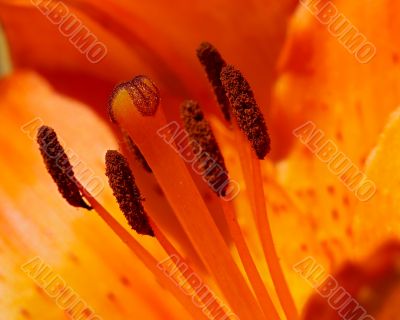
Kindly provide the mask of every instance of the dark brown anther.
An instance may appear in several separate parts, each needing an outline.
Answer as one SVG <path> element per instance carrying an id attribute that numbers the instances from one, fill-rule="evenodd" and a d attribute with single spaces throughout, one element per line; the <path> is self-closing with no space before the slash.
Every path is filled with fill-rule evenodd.
<path id="1" fill-rule="evenodd" d="M 37 136 L 37 140 L 42 157 L 46 166 L 47 170 L 57 185 L 59 191 L 69 204 L 75 207 L 80 207 L 91 210 L 91 207 L 86 204 L 77 186 L 74 173 L 73 168 L 63 148 L 60 144 L 54 130 L 46 125 L 39 128 Z"/>
<path id="2" fill-rule="evenodd" d="M 239 70 L 230 65 L 224 67 L 221 73 L 221 80 L 230 102 L 232 109 L 232 113 L 236 120 L 239 127 L 249 140 L 259 159 L 264 159 L 270 150 L 270 140 L 264 118 L 257 104 L 250 86 Z"/>
<path id="3" fill-rule="evenodd" d="M 198 159 L 195 161 L 200 161 L 202 174 L 209 185 L 218 196 L 225 196 L 229 178 L 225 164 L 224 159 L 210 126 L 199 106 L 197 102 L 188 100 L 184 102 L 181 107 L 181 117 L 184 123 L 185 129 L 189 135 L 189 139 L 193 149 L 194 154 L 198 155 Z"/>
<path id="4" fill-rule="evenodd" d="M 197 50 L 197 55 L 199 60 L 202 65 L 213 88 L 215 96 L 223 114 L 225 119 L 229 122 L 230 120 L 230 106 L 220 79 L 220 74 L 223 68 L 226 64 L 222 57 L 215 47 L 211 44 L 207 42 L 202 42 Z"/>
<path id="5" fill-rule="evenodd" d="M 154 236 L 154 233 L 152 229 L 147 215 L 142 204 L 143 199 L 137 186 L 134 177 L 126 159 L 117 151 L 108 150 L 106 154 L 106 174 L 109 180 L 109 184 L 118 203 L 120 208 L 131 227 L 138 233 L 144 235 Z"/>

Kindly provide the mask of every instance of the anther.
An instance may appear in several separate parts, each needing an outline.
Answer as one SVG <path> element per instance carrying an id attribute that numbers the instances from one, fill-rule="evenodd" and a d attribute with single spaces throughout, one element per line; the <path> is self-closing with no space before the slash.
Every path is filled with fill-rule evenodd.
<path id="1" fill-rule="evenodd" d="M 270 150 L 270 140 L 264 118 L 257 104 L 250 86 L 240 71 L 236 69 L 233 66 L 229 65 L 224 67 L 221 73 L 221 80 L 230 102 L 232 109 L 232 113 L 236 119 L 238 125 L 241 130 L 247 137 L 256 153 L 257 157 L 263 160 Z"/>
<path id="2" fill-rule="evenodd" d="M 37 140 L 41 154 L 47 169 L 57 186 L 59 191 L 69 204 L 75 207 L 80 207 L 91 210 L 91 207 L 87 205 L 83 199 L 76 182 L 73 168 L 63 148 L 59 142 L 56 134 L 54 130 L 46 125 L 39 128 L 37 136 Z"/>
<path id="3" fill-rule="evenodd" d="M 131 227 L 138 233 L 144 235 L 154 236 L 154 233 L 150 225 L 148 217 L 142 204 L 143 199 L 137 186 L 134 177 L 126 159 L 117 151 L 109 150 L 106 154 L 106 174 L 109 180 L 109 184 L 118 203 L 120 208 Z"/>
<path id="4" fill-rule="evenodd" d="M 201 161 L 201 169 L 203 176 L 209 185 L 218 196 L 225 196 L 229 178 L 227 172 L 223 156 L 221 152 L 211 128 L 197 102 L 188 100 L 181 105 L 181 117 L 184 123 L 185 128 L 188 134 L 193 150 L 194 154 L 198 155 L 198 159 L 195 161 Z"/>
<path id="5" fill-rule="evenodd" d="M 223 68 L 226 64 L 222 57 L 215 47 L 211 44 L 207 42 L 202 42 L 197 50 L 197 56 L 205 71 L 209 81 L 213 88 L 215 96 L 223 114 L 226 120 L 230 122 L 230 111 L 229 102 L 226 96 L 225 91 L 222 85 L 220 78 L 220 74 Z"/>

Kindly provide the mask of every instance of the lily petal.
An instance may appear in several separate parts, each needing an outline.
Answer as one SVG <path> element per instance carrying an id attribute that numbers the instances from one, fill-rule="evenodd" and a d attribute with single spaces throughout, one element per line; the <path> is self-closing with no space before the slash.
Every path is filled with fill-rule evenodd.
<path id="1" fill-rule="evenodd" d="M 291 20 L 287 38 L 280 61 L 280 76 L 275 88 L 275 101 L 271 113 L 274 119 L 280 116 L 280 121 L 273 122 L 280 142 L 287 142 L 289 147 L 295 140 L 292 134 L 293 129 L 308 121 L 313 121 L 328 135 L 335 139 L 337 143 L 354 162 L 362 163 L 377 141 L 377 137 L 384 127 L 387 117 L 400 102 L 400 70 L 397 57 L 400 51 L 397 31 L 400 26 L 398 19 L 391 19 L 392 12 L 397 12 L 399 4 L 389 0 L 382 0 L 367 4 L 344 1 L 321 1 L 302 1 L 296 12 Z M 352 42 L 345 36 L 352 26 L 376 48 L 376 55 L 365 63 L 349 52 Z M 335 34 L 332 30 L 336 19 L 321 19 L 328 9 L 335 10 L 349 22 L 348 27 Z M 282 154 L 286 151 L 279 149 Z"/>
<path id="2" fill-rule="evenodd" d="M 58 87 L 65 88 L 65 82 L 75 78 L 81 86 L 74 86 L 79 91 L 88 91 L 90 83 L 78 79 L 100 79 L 111 89 L 110 84 L 128 79 L 134 74 L 146 74 L 156 81 L 163 93 L 163 98 L 172 105 L 189 96 L 204 101 L 203 105 L 208 106 L 213 100 L 208 85 L 194 54 L 196 48 L 201 41 L 212 41 L 232 63 L 238 64 L 250 78 L 264 105 L 269 101 L 270 89 L 275 76 L 276 60 L 283 42 L 287 18 L 295 7 L 296 1 L 292 0 L 278 1 L 263 1 L 259 0 L 243 3 L 220 0 L 216 3 L 208 1 L 196 1 L 191 3 L 181 0 L 171 3 L 162 1 L 144 2 L 112 1 L 108 0 L 100 2 L 89 0 L 64 2 L 70 12 L 76 15 L 99 40 L 106 45 L 108 52 L 103 60 L 95 64 L 90 63 L 50 21 L 28 0 L 18 2 L 4 0 L 0 2 L 0 17 L 9 40 L 13 60 L 16 67 L 32 68 L 47 76 Z M 251 45 L 242 45 L 250 41 Z"/>
<path id="3" fill-rule="evenodd" d="M 3 266 L 0 278 L 0 290 L 4 298 L 0 305 L 2 316 L 8 319 L 26 318 L 31 319 L 60 319 L 65 312 L 48 294 L 45 286 L 39 285 L 20 267 L 37 257 L 47 265 L 99 315 L 105 319 L 147 318 L 152 319 L 168 319 L 187 318 L 185 312 L 177 302 L 160 288 L 151 275 L 116 236 L 92 213 L 78 210 L 74 213 L 58 194 L 56 187 L 46 172 L 37 149 L 34 132 L 42 122 L 58 129 L 69 153 L 84 164 L 85 168 L 106 185 L 102 160 L 106 148 L 117 148 L 112 133 L 87 106 L 54 92 L 43 79 L 32 73 L 23 72 L 2 80 L 0 84 L 1 119 L 5 119 L 0 130 L 0 142 L 4 156 L 0 162 L 0 206 L 1 216 L 0 259 Z M 119 212 L 109 189 L 100 185 L 98 198 L 115 212 Z M 154 241 L 143 239 L 142 243 L 157 254 L 159 250 Z M 124 221 L 119 213 L 115 218 Z"/>
<path id="4" fill-rule="evenodd" d="M 376 194 L 368 201 L 357 206 L 355 216 L 355 224 L 356 242 L 359 254 L 365 254 L 366 251 L 371 250 L 381 242 L 391 238 L 398 239 L 400 230 L 399 221 L 400 200 L 399 196 L 400 186 L 399 182 L 400 180 L 399 172 L 400 166 L 399 148 L 400 134 L 400 109 L 397 109 L 391 116 L 379 140 L 379 142 L 369 157 L 366 169 L 367 175 L 376 186 Z"/>
<path id="5" fill-rule="evenodd" d="M 292 18 L 280 65 L 280 75 L 275 88 L 275 98 L 270 117 L 272 117 L 272 141 L 279 141 L 275 155 L 275 159 L 283 159 L 279 166 L 279 181 L 307 214 L 310 222 L 316 231 L 319 244 L 328 257 L 325 266 L 336 267 L 353 254 L 353 217 L 358 199 L 345 183 L 329 169 L 328 163 L 321 160 L 316 153 L 320 149 L 315 147 L 313 153 L 292 131 L 310 121 L 315 127 L 315 131 L 321 130 L 322 136 L 320 147 L 330 139 L 338 152 L 342 152 L 363 173 L 366 157 L 375 145 L 388 116 L 400 102 L 400 71 L 396 57 L 400 50 L 397 30 L 400 26 L 397 19 L 390 19 L 390 15 L 397 10 L 398 4 L 391 1 L 382 0 L 372 4 L 359 3 L 344 1 L 303 1 Z M 329 6 L 340 13 L 376 47 L 378 53 L 367 64 L 360 63 L 332 33 L 329 23 L 322 23 L 318 12 Z"/>

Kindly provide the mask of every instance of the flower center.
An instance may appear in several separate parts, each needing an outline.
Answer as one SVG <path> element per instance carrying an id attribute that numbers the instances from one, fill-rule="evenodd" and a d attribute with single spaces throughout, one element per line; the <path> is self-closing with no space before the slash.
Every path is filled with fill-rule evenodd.
<path id="1" fill-rule="evenodd" d="M 270 150 L 270 140 L 265 122 L 256 102 L 250 86 L 240 71 L 225 63 L 218 51 L 210 44 L 204 42 L 196 53 L 205 70 L 223 115 L 236 139 L 242 166 L 259 237 L 280 304 L 274 304 L 258 270 L 236 217 L 234 199 L 228 197 L 230 180 L 223 156 L 210 125 L 197 102 L 185 101 L 181 107 L 181 115 L 186 131 L 186 139 L 190 148 L 178 148 L 181 139 L 167 122 L 157 86 L 145 76 L 139 76 L 116 87 L 110 99 L 109 108 L 110 117 L 118 130 L 125 146 L 125 157 L 117 151 L 108 151 L 106 155 L 106 174 L 115 197 L 130 226 L 139 234 L 153 236 L 161 245 L 169 256 L 178 257 L 180 262 L 185 260 L 157 223 L 152 212 L 143 200 L 128 162 L 137 158 L 146 171 L 153 174 L 195 251 L 206 268 L 206 275 L 220 290 L 223 296 L 219 300 L 206 287 L 192 281 L 190 276 L 195 266 L 185 262 L 186 268 L 182 269 L 182 264 L 175 263 L 179 274 L 190 285 L 197 300 L 204 308 L 198 308 L 166 275 L 165 270 L 156 267 L 155 258 L 138 243 L 80 184 L 73 176 L 73 170 L 52 129 L 45 127 L 39 131 L 38 140 L 43 157 L 49 172 L 59 187 L 61 193 L 71 205 L 89 208 L 83 197 L 99 215 L 196 319 L 277 319 L 281 307 L 287 319 L 298 319 L 297 311 L 282 271 L 273 241 L 267 214 L 260 167 L 260 162 Z M 184 161 L 187 152 L 196 161 L 197 172 L 216 197 L 215 206 L 210 206 L 200 190 L 202 182 L 197 180 Z M 224 236 L 220 219 L 229 231 L 229 241 L 238 252 L 244 271 L 241 271 Z M 63 161 L 62 170 L 58 166 L 58 153 Z M 51 144 L 46 134 L 53 138 Z M 231 115 L 235 122 L 230 125 Z M 53 153 L 44 152 L 48 149 Z"/>

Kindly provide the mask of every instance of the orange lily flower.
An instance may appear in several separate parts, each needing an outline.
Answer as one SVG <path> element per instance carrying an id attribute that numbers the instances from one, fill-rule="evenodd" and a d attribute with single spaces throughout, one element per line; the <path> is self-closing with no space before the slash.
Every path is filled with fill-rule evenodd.
<path id="1" fill-rule="evenodd" d="M 396 306 L 399 296 L 398 175 L 397 141 L 400 128 L 399 112 L 398 23 L 390 14 L 400 8 L 393 1 L 381 0 L 374 3 L 350 3 L 343 1 L 254 1 L 244 4 L 221 1 L 131 3 L 127 1 L 22 1 L 0 0 L 0 17 L 14 70 L 0 80 L 1 145 L 4 154 L 0 163 L 0 254 L 1 319 L 199 319 L 203 318 L 220 319 L 397 319 Z M 229 173 L 242 189 L 231 208 L 213 194 L 195 174 L 189 175 L 178 155 L 166 144 L 155 150 L 147 140 L 164 124 L 160 111 L 169 121 L 179 119 L 179 104 L 186 98 L 196 99 L 203 106 L 222 152 Z M 226 60 L 239 67 L 251 84 L 270 130 L 272 154 L 259 163 L 247 153 L 247 143 L 225 121 L 217 108 L 194 51 L 204 39 L 215 43 Z M 156 239 L 131 233 L 107 183 L 104 161 L 105 150 L 121 148 L 128 155 L 131 143 L 122 137 L 120 128 L 132 138 L 148 161 L 153 173 L 146 172 L 139 162 L 128 159 L 156 232 Z M 109 227 L 93 212 L 70 208 L 57 193 L 55 184 L 46 173 L 36 142 L 37 129 L 44 124 L 55 129 L 74 167 L 76 177 L 113 216 L 103 215 Z M 186 263 L 226 308 L 217 315 L 207 315 L 207 307 L 201 310 L 152 263 L 162 261 L 173 251 L 177 248 Z M 139 118 L 131 110 L 138 102 L 126 94 L 133 82 L 117 87 L 110 100 L 117 125 L 110 122 L 106 105 L 115 85 L 137 74 L 147 74 L 158 86 L 162 101 L 155 116 Z M 68 14 L 77 18 L 106 50 L 102 59 L 91 64 L 88 51 L 76 50 L 79 41 L 60 31 L 59 15 Z M 354 43 L 333 33 L 333 15 L 341 15 L 376 48 L 376 55 L 366 63 L 360 63 L 349 50 Z M 229 222 L 221 219 L 222 211 L 235 211 L 251 255 L 244 259 Z M 333 171 L 333 153 L 341 152 L 355 171 L 352 177 Z M 362 200 L 362 190 L 353 187 L 359 176 L 366 177 L 373 187 L 371 197 Z M 267 208 L 273 242 L 263 242 L 262 212 Z M 277 252 L 280 262 L 271 269 L 271 250 Z M 101 208 L 79 189 L 91 206 L 101 212 Z M 172 186 L 175 178 L 181 176 L 184 187 Z M 192 225 L 184 213 L 185 209 L 194 212 Z M 318 268 L 325 280 L 316 286 Z M 137 244 L 151 256 L 137 254 Z M 262 177 L 254 173 L 261 163 Z M 165 149 L 163 156 L 154 152 Z"/>

